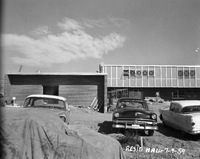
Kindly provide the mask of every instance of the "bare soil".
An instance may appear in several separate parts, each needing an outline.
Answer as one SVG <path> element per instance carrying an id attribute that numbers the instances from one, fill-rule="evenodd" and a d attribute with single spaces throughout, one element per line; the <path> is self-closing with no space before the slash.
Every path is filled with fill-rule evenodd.
<path id="1" fill-rule="evenodd" d="M 71 123 L 77 125 L 83 125 L 96 131 L 100 133 L 108 135 L 118 140 L 121 144 L 123 148 L 125 155 L 127 159 L 137 158 L 164 159 L 200 159 L 200 135 L 190 136 L 184 136 L 178 131 L 168 127 L 164 127 L 162 123 L 159 118 L 159 109 L 164 107 L 168 107 L 169 103 L 156 103 L 148 105 L 151 109 L 157 114 L 158 118 L 158 125 L 159 129 L 155 132 L 153 136 L 146 136 L 143 132 L 138 135 L 133 135 L 117 133 L 112 133 L 111 128 L 112 122 L 112 112 L 104 113 L 99 113 L 93 110 L 86 108 L 78 108 L 71 105 Z M 137 147 L 135 140 L 137 140 L 139 144 L 142 136 L 143 142 L 143 150 L 141 147 Z"/>

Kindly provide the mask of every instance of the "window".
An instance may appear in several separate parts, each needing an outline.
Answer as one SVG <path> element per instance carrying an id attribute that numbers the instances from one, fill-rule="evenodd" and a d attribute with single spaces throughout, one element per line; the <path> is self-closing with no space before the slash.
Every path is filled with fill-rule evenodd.
<path id="1" fill-rule="evenodd" d="M 172 103 L 171 102 L 170 109 L 171 111 L 175 111 L 174 110 L 175 105 Z"/>
<path id="2" fill-rule="evenodd" d="M 25 101 L 24 107 L 35 107 L 39 108 L 37 107 L 48 108 L 53 108 L 62 109 L 66 109 L 65 103 L 66 102 L 58 99 L 47 98 L 33 97 L 34 98 L 30 98 Z"/>
<path id="3" fill-rule="evenodd" d="M 180 90 L 176 90 L 171 93 L 172 97 L 172 99 L 184 99 L 185 96 L 184 91 Z"/>
<path id="4" fill-rule="evenodd" d="M 195 105 L 193 106 L 188 106 L 183 108 L 182 113 L 191 113 L 200 112 L 200 105 Z"/>
<path id="5" fill-rule="evenodd" d="M 179 113 L 180 112 L 180 108 L 179 105 L 176 104 L 174 107 L 174 110 L 172 110 L 176 113 Z"/>
<path id="6" fill-rule="evenodd" d="M 118 102 L 117 107 L 118 108 L 132 107 L 136 109 L 145 109 L 144 103 L 142 102 L 140 102 L 128 100 L 127 101 L 123 100 L 124 101 Z"/>
<path id="7" fill-rule="evenodd" d="M 176 113 L 179 113 L 180 111 L 180 106 L 179 105 L 175 103 L 171 103 L 170 108 L 170 110 Z"/>

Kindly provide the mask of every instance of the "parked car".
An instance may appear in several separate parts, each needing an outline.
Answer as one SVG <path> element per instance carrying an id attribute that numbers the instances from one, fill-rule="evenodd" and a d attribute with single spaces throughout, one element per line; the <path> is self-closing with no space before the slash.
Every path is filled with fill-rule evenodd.
<path id="1" fill-rule="evenodd" d="M 160 119 L 162 120 L 163 124 L 169 126 L 178 130 L 180 130 L 184 133 L 195 134 L 200 134 L 200 100 L 183 100 L 179 101 L 172 101 L 169 108 L 164 108 L 159 110 L 160 112 Z"/>
<path id="2" fill-rule="evenodd" d="M 125 159 L 122 148 L 119 142 L 113 138 L 93 131 L 93 132 L 89 129 L 84 129 L 79 126 L 73 130 L 68 127 L 73 125 L 67 125 L 52 111 L 47 109 L 35 108 L 19 108 L 15 109 L 8 107 L 1 107 L 0 112 L 3 114 L 0 119 L 0 150 L 1 158 L 6 159 L 22 159 L 26 158 L 35 159 L 105 159 Z"/>
<path id="3" fill-rule="evenodd" d="M 113 121 L 112 127 L 114 131 L 116 131 L 120 129 L 127 130 L 138 130 L 147 131 L 149 136 L 151 136 L 155 133 L 153 132 L 158 129 L 157 124 L 157 116 L 154 112 L 150 111 L 147 103 L 144 99 L 124 98 L 120 98 L 117 103 L 116 108 L 113 113 L 112 118 L 112 123 Z"/>
<path id="4" fill-rule="evenodd" d="M 65 123 L 69 124 L 70 118 L 70 111 L 66 98 L 60 96 L 48 95 L 43 95 L 38 94 L 34 95 L 31 95 L 27 97 L 24 103 L 23 108 L 31 108 L 36 109 L 34 108 L 41 109 L 48 109 L 52 111 L 58 115 Z"/>

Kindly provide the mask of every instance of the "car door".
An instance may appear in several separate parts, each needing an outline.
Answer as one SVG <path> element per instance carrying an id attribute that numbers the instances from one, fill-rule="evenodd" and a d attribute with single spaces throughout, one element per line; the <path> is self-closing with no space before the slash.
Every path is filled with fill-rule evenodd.
<path id="1" fill-rule="evenodd" d="M 174 110 L 175 106 L 174 108 L 175 104 L 173 103 L 171 103 L 170 106 L 169 110 L 165 112 L 165 115 L 164 120 L 166 124 L 173 127 L 174 123 L 173 125 L 174 119 Z"/>
<path id="2" fill-rule="evenodd" d="M 183 123 L 182 119 L 181 121 L 180 111 L 181 109 L 179 104 L 174 104 L 174 107 L 172 111 L 171 116 L 172 120 L 171 118 L 171 123 L 172 127 L 174 127 L 176 129 L 180 129 L 180 127 Z"/>

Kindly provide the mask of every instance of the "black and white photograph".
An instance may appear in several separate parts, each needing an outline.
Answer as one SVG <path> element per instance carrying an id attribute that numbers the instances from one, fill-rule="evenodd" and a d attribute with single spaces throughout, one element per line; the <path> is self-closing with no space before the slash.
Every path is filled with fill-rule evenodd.
<path id="1" fill-rule="evenodd" d="M 0 29 L 1 35 L 0 44 L 0 159 L 200 159 L 200 0 L 2 0 L 0 8 Z"/>

